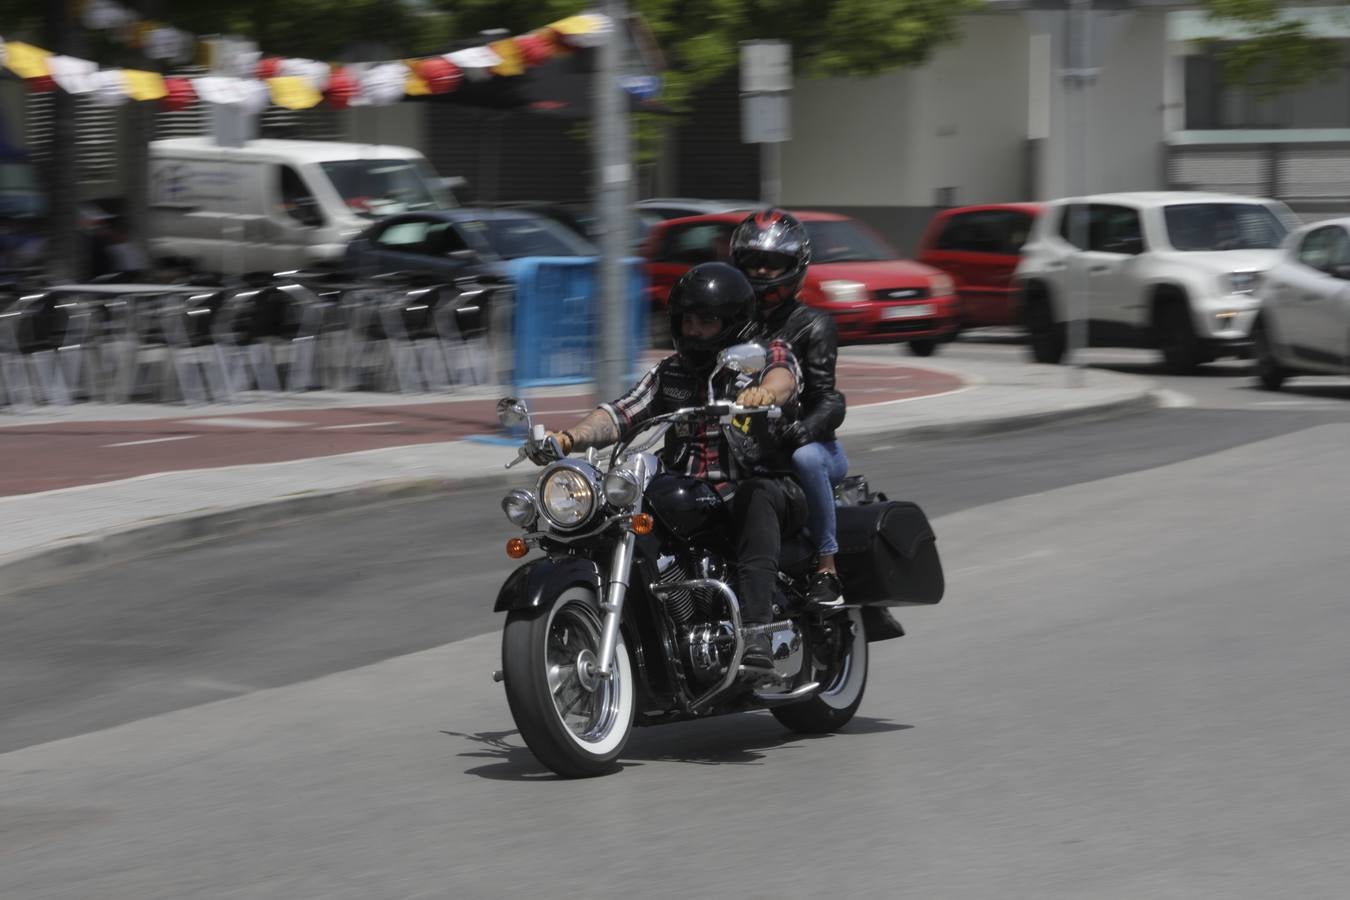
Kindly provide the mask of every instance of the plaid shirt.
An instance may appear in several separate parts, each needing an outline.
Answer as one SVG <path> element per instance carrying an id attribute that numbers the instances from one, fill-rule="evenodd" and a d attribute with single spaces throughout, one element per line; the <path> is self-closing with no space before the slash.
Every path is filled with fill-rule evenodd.
<path id="1" fill-rule="evenodd" d="M 626 440 L 651 418 L 682 408 L 705 405 L 707 394 L 707 380 L 688 367 L 677 353 L 654 365 L 624 396 L 600 406 L 614 419 L 621 438 Z M 790 464 L 771 458 L 756 462 L 747 473 L 728 451 L 727 441 L 719 424 L 714 421 L 691 424 L 678 423 L 668 432 L 662 458 L 669 469 L 717 483 L 755 475 L 784 474 L 790 471 Z M 767 344 L 768 363 L 763 371 L 755 376 L 723 372 L 717 392 L 718 397 L 733 399 L 743 389 L 758 383 L 763 375 L 775 368 L 787 368 L 799 385 L 801 377 L 797 362 L 785 340 L 773 340 Z M 777 428 L 791 420 L 786 413 Z"/>

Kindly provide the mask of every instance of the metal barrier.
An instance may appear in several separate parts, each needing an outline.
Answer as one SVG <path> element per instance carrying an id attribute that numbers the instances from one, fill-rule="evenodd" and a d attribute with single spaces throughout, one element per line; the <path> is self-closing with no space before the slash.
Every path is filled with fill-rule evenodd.
<path id="1" fill-rule="evenodd" d="M 593 259 L 559 258 L 533 258 L 516 261 L 513 272 L 516 287 L 514 333 L 514 368 L 512 380 L 518 392 L 523 388 L 581 383 L 593 380 L 600 339 L 600 311 L 598 283 L 598 262 Z M 625 259 L 628 286 L 629 338 L 625 356 L 628 370 L 636 379 L 643 352 L 649 343 L 645 269 L 640 258 Z"/>
<path id="2" fill-rule="evenodd" d="M 320 389 L 425 392 L 492 383 L 502 365 L 494 358 L 494 329 L 510 322 L 511 285 L 492 280 L 461 279 L 450 285 L 403 272 L 360 281 L 329 273 L 294 272 L 251 279 L 244 285 L 99 283 L 95 284 L 25 284 L 0 295 L 0 407 L 21 408 L 86 401 L 126 403 L 137 399 L 194 404 L 239 401 L 247 391 L 296 392 Z"/>

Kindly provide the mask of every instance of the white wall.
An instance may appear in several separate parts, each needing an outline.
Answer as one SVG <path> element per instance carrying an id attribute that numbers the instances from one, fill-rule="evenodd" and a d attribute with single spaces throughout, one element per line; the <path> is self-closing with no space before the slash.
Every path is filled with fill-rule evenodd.
<path id="1" fill-rule="evenodd" d="M 1052 74 L 1051 139 L 1047 142 L 1040 172 L 1040 200 L 1080 193 L 1161 189 L 1161 144 L 1165 136 L 1165 75 L 1169 64 L 1165 12 L 1135 11 L 1101 56 L 1102 70 L 1095 84 L 1087 89 L 1086 123 L 1079 122 L 1070 110 L 1068 95 L 1058 76 Z M 1082 147 L 1086 147 L 1086 172 L 1074 168 L 1083 161 Z M 1081 127 L 1087 127 L 1086 143 L 1079 141 Z"/>
<path id="2" fill-rule="evenodd" d="M 1100 54 L 1101 74 L 1089 93 L 1086 186 L 1070 166 L 1070 151 L 1084 157 L 1067 129 L 1073 126 L 1060 76 L 1063 13 L 1000 12 L 968 16 L 959 43 L 942 48 L 927 65 L 870 79 L 798 80 L 793 96 L 793 140 L 784 145 L 782 157 L 783 201 L 790 206 L 933 207 L 939 188 L 954 187 L 956 204 L 1052 198 L 1080 191 L 1160 189 L 1165 93 L 1164 74 L 1169 61 L 1165 11 L 1136 10 L 1127 17 Z M 1027 138 L 1041 136 L 1048 120 L 1049 136 L 1043 143 L 1038 170 L 1039 197 L 1025 197 Z"/>
<path id="3" fill-rule="evenodd" d="M 792 140 L 783 144 L 781 160 L 782 202 L 787 206 L 890 205 L 902 203 L 911 148 L 912 73 L 897 72 L 871 79 L 797 80 L 794 89 L 791 117 Z"/>
<path id="4" fill-rule="evenodd" d="M 955 187 L 958 203 L 1020 199 L 1027 120 L 1028 29 L 1019 15 L 967 16 L 960 41 L 939 51 L 933 60 L 916 70 L 902 70 L 871 79 L 799 80 L 795 86 L 792 115 L 793 139 L 783 147 L 783 195 L 786 205 L 893 206 L 926 207 L 934 205 L 937 188 Z"/>

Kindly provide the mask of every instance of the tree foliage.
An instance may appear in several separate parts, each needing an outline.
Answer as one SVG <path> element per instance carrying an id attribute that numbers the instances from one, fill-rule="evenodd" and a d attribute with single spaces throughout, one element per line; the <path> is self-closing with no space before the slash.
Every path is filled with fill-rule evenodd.
<path id="1" fill-rule="evenodd" d="M 1271 96 L 1325 77 L 1346 62 L 1339 40 L 1315 35 L 1307 22 L 1299 16 L 1298 9 L 1272 0 L 1208 0 L 1207 7 L 1211 19 L 1239 26 L 1245 36 L 1241 40 L 1226 43 L 1221 52 L 1226 72 L 1233 81 L 1247 85 L 1264 95 Z M 1326 4 L 1337 7 L 1344 13 L 1350 12 L 1350 3 Z"/>

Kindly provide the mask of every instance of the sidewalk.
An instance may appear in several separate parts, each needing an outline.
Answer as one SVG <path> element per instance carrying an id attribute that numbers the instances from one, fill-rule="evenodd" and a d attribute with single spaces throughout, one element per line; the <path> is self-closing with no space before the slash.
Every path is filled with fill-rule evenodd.
<path id="1" fill-rule="evenodd" d="M 0 592 L 53 578 L 72 566 L 112 560 L 176 542 L 218 537 L 270 522 L 394 498 L 446 492 L 482 484 L 521 485 L 536 477 L 528 463 L 505 471 L 515 449 L 493 438 L 496 388 L 476 388 L 453 394 L 418 396 L 317 393 L 256 397 L 245 403 L 192 408 L 143 405 L 116 407 L 91 404 L 17 412 L 0 410 L 0 458 L 8 460 L 0 477 L 0 568 Z M 1157 406 L 1160 398 L 1150 380 L 1101 370 L 1085 370 L 1083 386 L 1069 387 L 1065 368 L 1021 364 L 914 358 L 863 352 L 842 355 L 839 377 L 850 403 L 840 438 L 856 449 L 870 441 L 969 436 L 1069 419 L 1111 415 Z M 588 385 L 531 394 L 531 404 L 548 423 L 571 421 L 592 404 Z"/>

